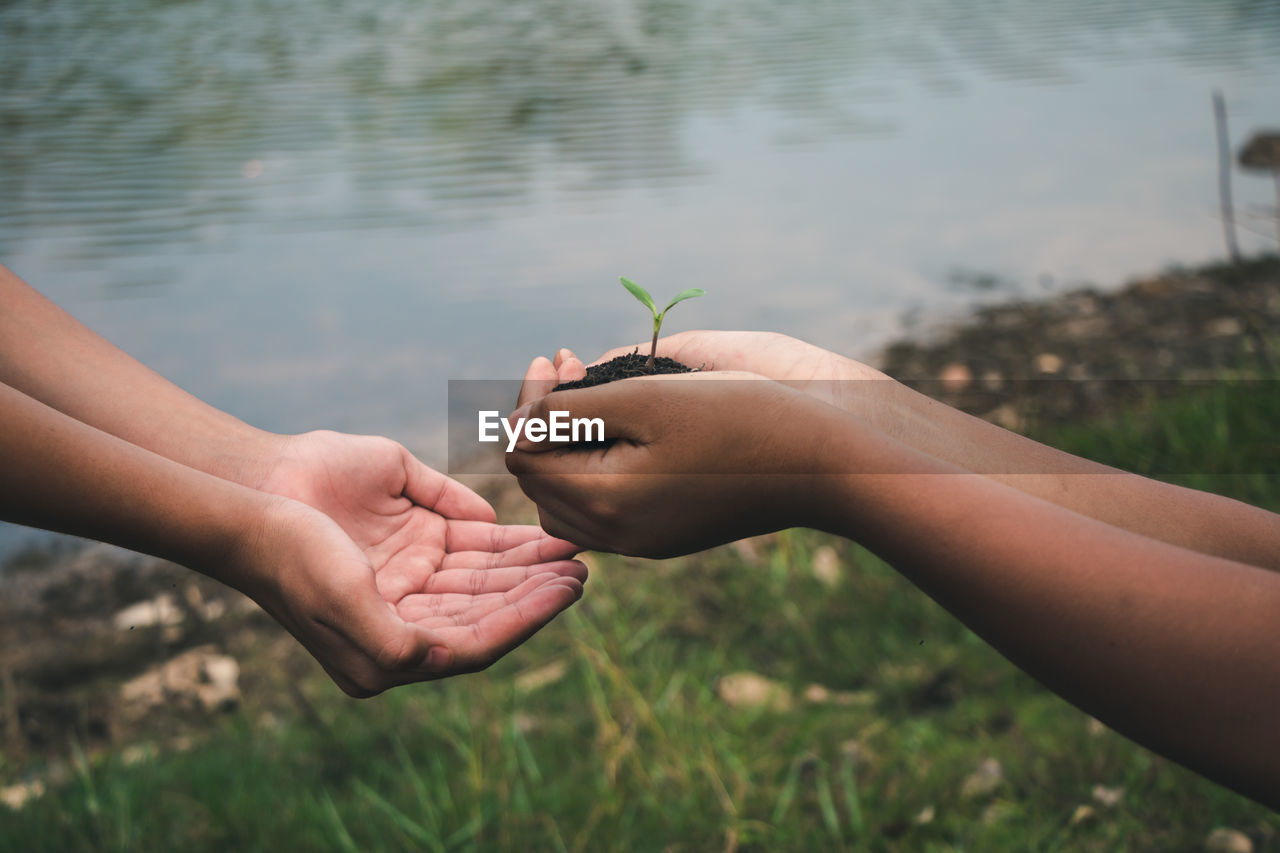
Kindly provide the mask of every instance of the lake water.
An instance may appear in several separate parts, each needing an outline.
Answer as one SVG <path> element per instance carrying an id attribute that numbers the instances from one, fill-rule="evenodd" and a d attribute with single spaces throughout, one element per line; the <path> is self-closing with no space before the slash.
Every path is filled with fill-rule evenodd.
<path id="1" fill-rule="evenodd" d="M 1280 125 L 1280 3 L 1185 0 L 1152 3 L 838 0 L 677 3 L 664 0 L 382 0 L 224 0 L 215 4 L 124 0 L 0 1 L 0 260 L 116 344 L 206 400 L 264 428 L 291 432 L 320 427 L 391 435 L 441 465 L 446 379 L 518 377 L 532 356 L 568 344 L 586 355 L 647 337 L 648 316 L 616 283 L 625 274 L 664 297 L 692 285 L 710 293 L 673 311 L 667 326 L 776 329 L 858 356 L 917 324 L 953 315 L 979 300 L 1043 294 L 1089 281 L 1112 286 L 1131 276 L 1223 255 L 1210 91 L 1225 92 L 1236 149 L 1253 129 Z M 1245 251 L 1275 249 L 1270 179 L 1235 172 Z"/>

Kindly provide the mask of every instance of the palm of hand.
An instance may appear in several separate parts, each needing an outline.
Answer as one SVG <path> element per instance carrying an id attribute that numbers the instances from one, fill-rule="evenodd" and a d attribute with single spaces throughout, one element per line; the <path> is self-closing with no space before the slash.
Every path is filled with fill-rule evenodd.
<path id="1" fill-rule="evenodd" d="M 366 576 L 399 619 L 429 630 L 450 649 L 452 665 L 446 673 L 481 668 L 524 639 L 578 597 L 586 569 L 568 559 L 578 548 L 545 535 L 535 526 L 496 525 L 492 508 L 475 494 L 417 461 L 397 443 L 382 438 L 317 432 L 291 438 L 262 489 L 300 501 L 327 515 L 362 553 L 371 571 Z"/>
<path id="2" fill-rule="evenodd" d="M 288 463 L 267 489 L 313 506 L 335 521 L 365 555 L 375 573 L 378 590 L 389 603 L 397 604 L 408 594 L 425 590 L 432 576 L 442 567 L 446 549 L 447 521 L 440 513 L 415 503 L 404 495 L 407 474 L 396 445 L 373 438 L 322 434 L 309 434 L 295 438 Z"/>

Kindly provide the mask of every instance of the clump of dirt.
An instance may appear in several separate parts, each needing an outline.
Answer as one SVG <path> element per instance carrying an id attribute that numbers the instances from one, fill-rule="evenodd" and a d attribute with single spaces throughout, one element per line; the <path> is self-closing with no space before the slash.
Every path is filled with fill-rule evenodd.
<path id="1" fill-rule="evenodd" d="M 626 355 L 616 357 L 610 361 L 588 367 L 586 376 L 582 379 L 560 384 L 554 390 L 567 390 L 590 387 L 628 378 L 639 377 L 660 374 L 678 374 L 696 372 L 695 369 L 668 357 L 656 357 L 652 370 L 646 367 L 648 356 L 639 354 L 638 350 Z"/>

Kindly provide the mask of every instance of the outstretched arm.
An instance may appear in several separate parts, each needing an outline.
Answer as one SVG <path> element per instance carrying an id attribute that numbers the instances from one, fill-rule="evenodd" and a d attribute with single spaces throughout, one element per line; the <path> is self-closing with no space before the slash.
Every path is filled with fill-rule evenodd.
<path id="1" fill-rule="evenodd" d="M 233 586 L 254 598 L 308 648 L 345 692 L 366 697 L 395 685 L 480 669 L 531 634 L 579 597 L 585 569 L 567 560 L 534 569 L 527 543 L 537 548 L 538 536 L 517 534 L 501 548 L 490 530 L 441 521 L 433 541 L 438 549 L 434 566 L 425 565 L 414 589 L 405 589 L 395 564 L 378 565 L 328 517 L 304 504 L 250 489 L 176 463 L 75 420 L 0 383 L 0 445 L 6 452 L 0 472 L 0 519 L 97 539 L 174 560 Z M 487 560 L 478 560 L 471 549 L 489 552 Z"/>
<path id="2" fill-rule="evenodd" d="M 254 597 L 305 644 L 347 692 L 364 696 L 401 682 L 480 668 L 536 629 L 580 592 L 586 568 L 570 559 L 576 546 L 550 538 L 535 526 L 499 526 L 492 508 L 474 492 L 431 469 L 390 439 L 323 432 L 284 437 L 257 430 L 185 393 L 80 324 L 0 266 L 0 444 L 7 460 L 0 472 L 0 518 L 90 537 L 167 557 L 225 581 Z M 427 671 L 416 658 L 429 645 L 450 659 Z M 254 553 L 239 560 L 219 560 L 220 545 Z"/>
<path id="3" fill-rule="evenodd" d="M 1175 545 L 1280 571 L 1280 517 L 1231 499 L 1145 478 L 1059 451 L 938 402 L 863 364 L 778 333 L 759 332 L 695 331 L 660 339 L 658 353 L 712 371 L 747 371 L 774 379 L 854 415 L 881 433 L 923 453 L 1091 518 Z M 562 379 L 577 378 L 585 368 L 571 352 L 561 349 L 554 369 L 545 361 L 533 368 L 542 381 L 557 369 Z M 598 361 L 605 361 L 632 348 L 620 348 L 604 354 Z"/>
<path id="4" fill-rule="evenodd" d="M 182 464 L 249 486 L 265 474 L 264 466 L 277 457 L 283 437 L 259 430 L 183 391 L 77 321 L 0 264 L 0 381 L 60 412 L 93 427 Z"/>
<path id="5" fill-rule="evenodd" d="M 1075 704 L 1132 738 L 1274 808 L 1280 804 L 1280 733 L 1274 711 L 1280 704 L 1280 573 L 1183 548 L 1087 517 L 914 449 L 841 410 L 769 381 L 723 382 L 702 376 L 630 380 L 590 389 L 558 392 L 530 403 L 530 415 L 544 417 L 552 408 L 604 420 L 609 447 L 547 452 L 544 445 L 520 443 L 508 463 L 539 507 L 545 528 L 586 546 L 646 556 L 665 556 L 722 542 L 745 534 L 795 525 L 816 527 L 856 539 L 875 551 L 1021 667 Z"/>
<path id="6" fill-rule="evenodd" d="M 577 551 L 571 544 L 549 538 L 534 526 L 496 526 L 493 508 L 471 490 L 423 464 L 399 444 L 386 438 L 319 431 L 289 437 L 259 430 L 185 392 L 82 325 L 0 265 L 0 382 L 75 420 L 174 462 L 240 485 L 305 503 L 329 516 L 379 570 L 380 586 L 390 595 L 422 588 L 438 568 L 477 568 L 527 566 L 533 573 L 575 571 L 581 567 L 564 562 Z M 466 529 L 470 540 L 446 553 L 445 531 Z"/>

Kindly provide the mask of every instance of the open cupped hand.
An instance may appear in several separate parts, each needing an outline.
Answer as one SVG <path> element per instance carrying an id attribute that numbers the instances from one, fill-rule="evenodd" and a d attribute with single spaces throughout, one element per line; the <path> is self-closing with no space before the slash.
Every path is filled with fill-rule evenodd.
<path id="1" fill-rule="evenodd" d="M 275 525 L 295 551 L 304 549 L 311 557 L 279 563 L 259 601 L 307 646 L 346 693 L 369 696 L 396 684 L 484 668 L 579 598 L 587 569 L 569 558 L 580 549 L 531 525 L 498 525 L 492 508 L 471 490 L 421 463 L 399 444 L 384 438 L 315 432 L 288 438 L 258 488 L 297 502 Z M 313 539 L 312 546 L 298 540 L 303 531 Z"/>

